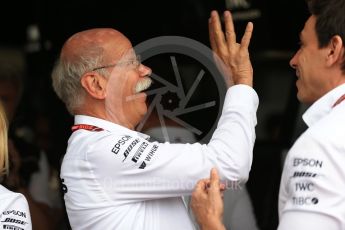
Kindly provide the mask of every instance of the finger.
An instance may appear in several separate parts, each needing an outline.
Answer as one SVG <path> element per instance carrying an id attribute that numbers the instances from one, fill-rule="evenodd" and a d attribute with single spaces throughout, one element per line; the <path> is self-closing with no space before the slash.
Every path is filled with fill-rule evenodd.
<path id="1" fill-rule="evenodd" d="M 214 31 L 212 23 L 212 19 L 210 17 L 208 22 L 209 32 L 209 37 L 211 48 L 216 54 L 218 52 L 216 42 L 214 36 Z"/>
<path id="2" fill-rule="evenodd" d="M 194 191 L 196 192 L 200 192 L 205 190 L 209 182 L 209 179 L 202 179 L 198 181 L 198 182 L 195 186 Z"/>
<path id="3" fill-rule="evenodd" d="M 219 175 L 218 174 L 217 170 L 214 168 L 211 169 L 210 178 L 210 193 L 214 193 L 215 192 L 219 193 L 220 189 Z"/>
<path id="4" fill-rule="evenodd" d="M 229 47 L 232 45 L 236 43 L 236 34 L 235 32 L 233 20 L 230 11 L 225 11 L 224 14 L 225 28 L 226 40 Z"/>
<path id="5" fill-rule="evenodd" d="M 200 180 L 199 180 L 195 187 L 193 192 L 192 195 L 191 200 L 194 204 L 198 203 L 198 200 L 205 199 L 207 198 L 207 194 L 206 187 L 209 182 L 208 180 L 204 179 Z"/>
<path id="6" fill-rule="evenodd" d="M 242 38 L 241 43 L 241 48 L 239 49 L 248 49 L 252 35 L 253 29 L 253 24 L 252 22 L 248 22 L 248 23 L 246 27 L 245 32 Z"/>
<path id="7" fill-rule="evenodd" d="M 223 51 L 227 50 L 224 34 L 222 30 L 220 19 L 218 14 L 216 11 L 212 11 L 211 14 L 211 24 L 213 31 L 213 35 L 215 43 L 217 47 L 217 51 L 220 52 L 225 52 Z M 220 53 L 218 54 L 222 55 Z"/>

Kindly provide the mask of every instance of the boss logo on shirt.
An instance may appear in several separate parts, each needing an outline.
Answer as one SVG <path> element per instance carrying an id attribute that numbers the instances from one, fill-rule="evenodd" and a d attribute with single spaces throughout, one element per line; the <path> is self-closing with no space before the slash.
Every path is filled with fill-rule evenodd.
<path id="1" fill-rule="evenodd" d="M 292 200 L 294 205 L 301 205 L 299 206 L 308 205 L 314 205 L 318 204 L 319 200 L 317 197 L 293 197 Z"/>
<path id="2" fill-rule="evenodd" d="M 9 215 L 11 214 L 13 215 L 22 217 L 26 218 L 26 213 L 21 211 L 15 210 L 11 210 L 9 211 L 5 211 L 1 214 L 5 215 Z"/>
<path id="3" fill-rule="evenodd" d="M 138 138 L 134 140 L 127 148 L 124 152 L 124 157 L 126 157 L 122 160 L 125 161 L 127 157 L 132 150 L 135 145 L 139 143 L 140 140 Z"/>
<path id="4" fill-rule="evenodd" d="M 313 178 L 317 176 L 317 174 L 315 173 L 303 171 L 295 171 L 292 177 L 294 178 L 299 177 L 304 177 Z"/>
<path id="5" fill-rule="evenodd" d="M 0 222 L 13 223 L 23 225 L 25 225 L 29 223 L 21 220 L 20 220 L 12 218 L 7 218 L 4 220 Z"/>
<path id="6" fill-rule="evenodd" d="M 120 151 L 120 147 L 126 143 L 130 138 L 131 140 L 131 136 L 125 135 L 127 136 L 124 136 L 120 139 L 119 139 L 112 149 L 112 152 L 116 154 Z"/>
<path id="7" fill-rule="evenodd" d="M 322 166 L 323 162 L 319 160 L 315 159 L 301 158 L 294 158 L 293 161 L 293 166 L 295 167 L 299 166 L 312 167 L 317 167 L 322 168 Z"/>
<path id="8" fill-rule="evenodd" d="M 295 191 L 313 191 L 314 189 L 314 184 L 310 182 L 303 183 L 303 182 L 301 183 L 299 182 L 295 184 Z"/>

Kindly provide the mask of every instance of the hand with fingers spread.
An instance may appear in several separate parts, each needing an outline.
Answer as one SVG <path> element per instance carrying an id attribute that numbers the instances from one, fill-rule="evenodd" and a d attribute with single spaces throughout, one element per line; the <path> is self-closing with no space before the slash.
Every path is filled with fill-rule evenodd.
<path id="1" fill-rule="evenodd" d="M 198 182 L 192 194 L 191 205 L 194 214 L 196 218 L 198 223 L 202 230 L 226 230 L 222 223 L 223 211 L 223 207 L 222 192 L 224 189 L 220 183 L 218 174 L 217 169 L 213 168 L 210 174 L 210 179 L 203 179 Z"/>
<path id="2" fill-rule="evenodd" d="M 253 83 L 253 70 L 250 59 L 248 49 L 253 30 L 253 23 L 249 22 L 246 27 L 245 32 L 241 40 L 241 44 L 236 42 L 236 35 L 234 25 L 230 11 L 225 11 L 224 14 L 225 34 L 224 34 L 218 13 L 215 11 L 211 11 L 211 16 L 209 20 L 209 34 L 211 47 L 215 54 L 216 58 L 217 65 L 220 66 L 221 71 L 226 75 L 226 79 L 225 79 L 230 87 L 232 83 L 237 84 L 244 84 L 252 87 Z"/>

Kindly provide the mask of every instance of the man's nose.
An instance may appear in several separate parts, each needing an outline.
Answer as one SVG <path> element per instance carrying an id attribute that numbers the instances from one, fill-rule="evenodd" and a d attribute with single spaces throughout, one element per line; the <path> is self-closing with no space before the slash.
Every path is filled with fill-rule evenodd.
<path id="1" fill-rule="evenodd" d="M 152 72 L 151 68 L 150 68 L 143 64 L 142 63 L 139 67 L 139 71 L 141 76 L 146 77 L 144 76 L 149 76 L 153 73 Z"/>

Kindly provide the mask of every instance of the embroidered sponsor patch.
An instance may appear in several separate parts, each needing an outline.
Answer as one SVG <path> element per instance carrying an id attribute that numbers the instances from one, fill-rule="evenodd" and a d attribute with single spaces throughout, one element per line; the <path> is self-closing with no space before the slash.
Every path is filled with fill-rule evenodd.
<path id="1" fill-rule="evenodd" d="M 137 163 L 137 162 L 140 158 L 142 154 L 148 145 L 148 143 L 147 142 L 143 142 L 139 147 L 135 154 L 134 155 L 132 159 L 133 162 Z"/>
<path id="2" fill-rule="evenodd" d="M 111 151 L 116 154 L 118 154 L 121 149 L 121 145 L 122 147 L 126 142 L 132 138 L 132 137 L 127 135 L 122 137 L 116 142 L 116 143 L 112 149 Z"/>
<path id="3" fill-rule="evenodd" d="M 125 161 L 130 152 L 133 150 L 134 146 L 136 146 L 140 141 L 140 139 L 138 138 L 134 140 L 127 148 L 124 152 L 124 157 L 123 161 Z"/>

